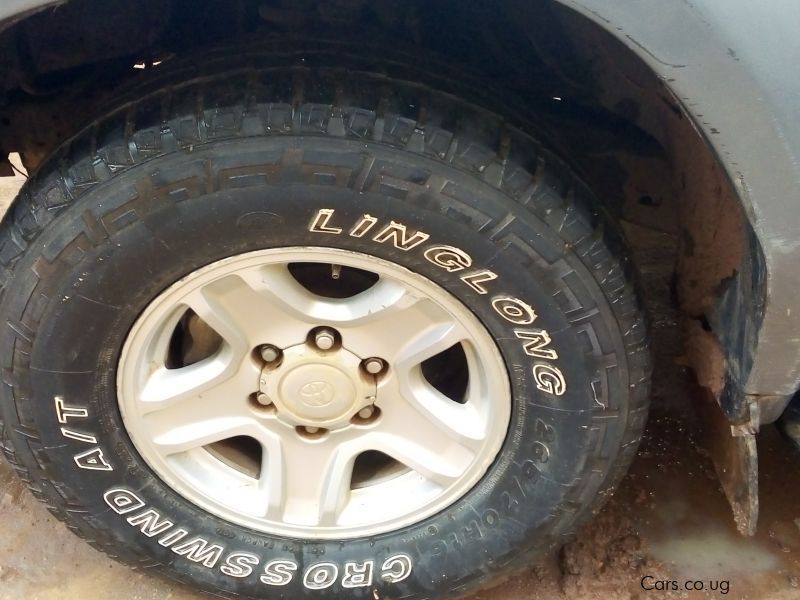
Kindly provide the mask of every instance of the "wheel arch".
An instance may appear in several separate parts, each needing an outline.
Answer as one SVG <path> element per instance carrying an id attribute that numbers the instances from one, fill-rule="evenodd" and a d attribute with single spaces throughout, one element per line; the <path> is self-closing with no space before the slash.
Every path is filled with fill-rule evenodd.
<path id="1" fill-rule="evenodd" d="M 647 1 L 635 4 L 592 0 L 558 0 L 609 32 L 664 82 L 704 143 L 730 186 L 728 192 L 745 216 L 739 266 L 734 276 L 743 280 L 735 285 L 725 279 L 718 281 L 712 304 L 703 308 L 710 327 L 722 342 L 728 365 L 727 388 L 720 394 L 729 417 L 746 418 L 746 403 L 763 399 L 767 409 L 761 419 L 767 423 L 795 391 L 800 374 L 800 355 L 790 342 L 800 327 L 794 308 L 798 277 L 789 264 L 796 260 L 796 238 L 800 220 L 786 200 L 796 195 L 800 178 L 800 127 L 793 115 L 800 82 L 785 77 L 800 52 L 800 45 L 790 26 L 800 18 L 800 7 L 784 0 L 765 8 L 737 0 L 723 5 L 707 0 L 692 3 Z M 706 250 L 722 255 L 729 250 L 719 239 Z M 773 404 L 775 395 L 784 399 Z"/>

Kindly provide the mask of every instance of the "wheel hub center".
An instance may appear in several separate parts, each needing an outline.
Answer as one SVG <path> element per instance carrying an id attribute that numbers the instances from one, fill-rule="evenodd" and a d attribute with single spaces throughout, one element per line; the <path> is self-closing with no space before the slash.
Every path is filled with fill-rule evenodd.
<path id="1" fill-rule="evenodd" d="M 278 386 L 278 397 L 295 414 L 305 419 L 316 420 L 325 420 L 336 416 L 354 407 L 356 399 L 356 387 L 348 376 L 335 367 L 321 362 L 301 365 L 288 371 L 280 380 Z"/>
<path id="2" fill-rule="evenodd" d="M 278 417 L 293 426 L 310 426 L 329 429 L 345 427 L 359 410 L 374 403 L 376 392 L 374 377 L 364 374 L 359 367 L 361 360 L 354 354 L 343 348 L 322 352 L 304 343 L 284 350 L 282 363 L 276 368 L 265 367 L 262 372 L 260 390 L 276 405 Z"/>

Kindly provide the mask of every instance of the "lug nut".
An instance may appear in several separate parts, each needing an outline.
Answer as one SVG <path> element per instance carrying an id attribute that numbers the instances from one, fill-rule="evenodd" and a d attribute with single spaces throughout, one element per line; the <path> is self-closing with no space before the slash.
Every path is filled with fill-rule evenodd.
<path id="1" fill-rule="evenodd" d="M 304 428 L 307 434 L 315 434 L 319 432 L 319 428 L 314 426 L 305 426 Z"/>
<path id="2" fill-rule="evenodd" d="M 327 329 L 323 329 L 318 332 L 315 336 L 314 340 L 317 347 L 322 350 L 330 350 L 334 345 L 335 341 L 335 337 L 333 332 Z"/>
<path id="3" fill-rule="evenodd" d="M 362 419 L 369 419 L 373 416 L 375 411 L 372 406 L 368 406 L 361 409 L 358 413 L 358 417 Z"/>
<path id="4" fill-rule="evenodd" d="M 272 404 L 272 400 L 264 393 L 259 393 L 256 395 L 256 399 L 258 403 L 264 406 L 268 406 Z"/>
<path id="5" fill-rule="evenodd" d="M 371 374 L 375 375 L 379 373 L 384 369 L 385 365 L 384 361 L 379 358 L 369 358 L 364 361 L 364 367 L 367 372 Z"/>
<path id="6" fill-rule="evenodd" d="M 260 348 L 260 354 L 263 360 L 267 363 L 274 363 L 280 358 L 281 354 L 281 350 L 273 345 L 265 345 Z"/>

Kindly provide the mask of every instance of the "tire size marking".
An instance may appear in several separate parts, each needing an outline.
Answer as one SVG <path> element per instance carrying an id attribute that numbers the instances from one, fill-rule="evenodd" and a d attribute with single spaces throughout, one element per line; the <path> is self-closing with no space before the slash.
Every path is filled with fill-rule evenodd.
<path id="1" fill-rule="evenodd" d="M 305 588 L 311 590 L 327 589 L 338 583 L 344 590 L 372 586 L 375 581 L 377 564 L 374 559 L 360 561 L 348 561 L 340 565 L 330 561 L 320 561 L 309 565 L 301 572 L 297 561 L 287 558 L 270 558 L 258 572 L 262 558 L 252 552 L 240 551 L 228 552 L 223 545 L 212 542 L 200 535 L 192 535 L 187 528 L 181 526 L 151 507 L 137 494 L 125 488 L 111 488 L 104 493 L 104 500 L 114 513 L 123 517 L 129 525 L 137 529 L 146 537 L 155 539 L 158 544 L 191 561 L 210 569 L 218 568 L 222 574 L 236 578 L 245 578 L 257 573 L 259 581 L 265 585 L 279 587 L 289 585 L 297 576 Z M 413 568 L 412 558 L 403 552 L 388 557 L 380 563 L 379 578 L 387 583 L 397 583 L 409 577 Z"/>
<path id="2" fill-rule="evenodd" d="M 363 213 L 348 230 L 344 224 L 334 223 L 335 209 L 324 208 L 318 210 L 312 218 L 308 227 L 308 232 L 329 235 L 343 235 L 346 230 L 349 237 L 363 238 L 370 232 L 370 239 L 377 243 L 391 242 L 396 249 L 407 252 L 428 242 L 431 236 L 425 232 L 411 230 L 406 225 L 392 220 L 386 225 L 380 225 L 377 218 Z M 538 390 L 556 396 L 561 396 L 567 391 L 567 383 L 561 370 L 554 362 L 558 361 L 558 352 L 550 346 L 552 339 L 545 329 L 514 328 L 514 335 L 521 341 L 524 352 L 534 360 L 531 371 Z M 489 285 L 497 286 L 498 275 L 487 269 L 474 268 L 472 257 L 461 249 L 450 245 L 433 244 L 424 246 L 422 255 L 425 260 L 449 273 L 464 272 L 459 279 L 478 295 L 490 295 Z M 531 326 L 538 317 L 532 306 L 519 298 L 499 293 L 492 296 L 490 304 L 493 311 L 506 321 L 520 327 Z"/>
<path id="3" fill-rule="evenodd" d="M 90 416 L 87 408 L 67 405 L 63 397 L 56 395 L 54 399 L 56 415 L 59 423 L 63 425 L 60 430 L 63 437 L 83 443 L 96 446 L 90 449 L 79 452 L 72 457 L 78 467 L 85 470 L 100 471 L 113 471 L 114 469 L 107 459 L 101 447 L 97 446 L 97 437 L 90 433 L 78 431 L 69 426 L 71 420 L 86 419 Z"/>

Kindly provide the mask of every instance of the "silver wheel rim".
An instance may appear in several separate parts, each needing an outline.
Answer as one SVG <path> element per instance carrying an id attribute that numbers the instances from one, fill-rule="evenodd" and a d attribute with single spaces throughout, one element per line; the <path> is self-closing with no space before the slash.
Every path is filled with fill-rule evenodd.
<path id="1" fill-rule="evenodd" d="M 465 305 L 431 281 L 396 264 L 367 255 L 331 248 L 294 247 L 254 252 L 225 259 L 193 272 L 158 296 L 135 323 L 123 347 L 118 373 L 118 399 L 125 427 L 139 453 L 160 478 L 180 495 L 218 517 L 269 534 L 308 538 L 349 538 L 373 535 L 413 524 L 450 506 L 475 486 L 495 459 L 506 436 L 511 410 L 510 386 L 503 360 L 490 334 Z M 351 296 L 333 298 L 309 291 L 291 272 L 288 265 L 326 265 L 335 279 L 342 268 L 371 273 L 377 279 L 370 287 Z M 169 364 L 178 330 L 189 314 L 216 338 L 204 355 L 187 364 Z M 432 383 L 429 364 L 460 347 L 459 362 L 464 396 L 455 398 Z"/>

